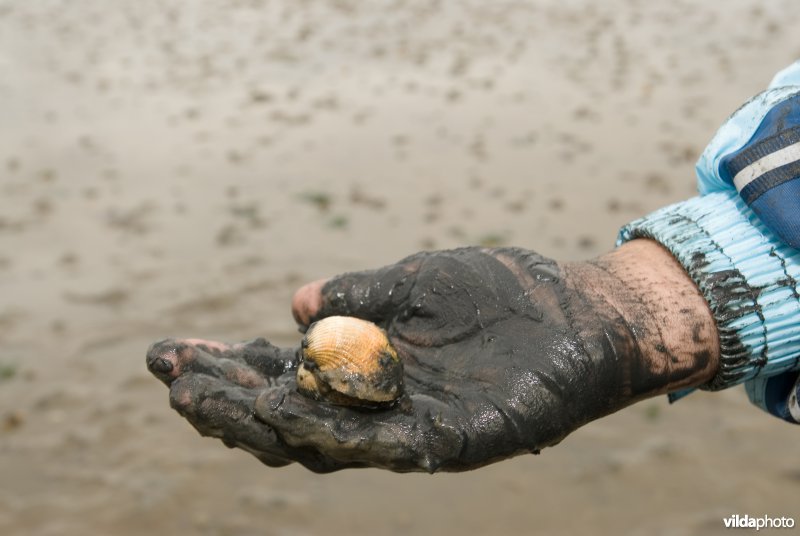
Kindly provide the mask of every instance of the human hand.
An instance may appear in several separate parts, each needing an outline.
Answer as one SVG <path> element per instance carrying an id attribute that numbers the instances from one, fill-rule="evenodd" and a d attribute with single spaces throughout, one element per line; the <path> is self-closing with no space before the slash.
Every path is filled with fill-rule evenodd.
<path id="1" fill-rule="evenodd" d="M 524 452 L 534 452 L 557 443 L 577 427 L 640 399 L 707 378 L 711 366 L 698 357 L 677 359 L 680 366 L 666 366 L 652 357 L 668 347 L 641 332 L 658 318 L 639 318 L 635 327 L 624 313 L 634 290 L 616 288 L 611 280 L 596 287 L 609 269 L 601 262 L 563 267 L 533 252 L 512 248 L 492 249 L 466 248 L 449 251 L 420 253 L 378 270 L 344 275 L 302 288 L 295 297 L 294 314 L 301 326 L 330 315 L 357 316 L 384 327 L 405 366 L 405 393 L 392 408 L 375 410 L 336 406 L 312 400 L 296 391 L 295 372 L 299 361 L 297 349 L 280 349 L 261 339 L 235 346 L 199 340 L 166 340 L 152 346 L 147 355 L 148 368 L 170 387 L 170 404 L 202 434 L 220 438 L 227 446 L 243 448 L 268 465 L 277 466 L 296 461 L 319 473 L 350 467 L 379 467 L 397 471 L 468 470 Z M 643 311 L 627 311 L 641 317 Z"/>

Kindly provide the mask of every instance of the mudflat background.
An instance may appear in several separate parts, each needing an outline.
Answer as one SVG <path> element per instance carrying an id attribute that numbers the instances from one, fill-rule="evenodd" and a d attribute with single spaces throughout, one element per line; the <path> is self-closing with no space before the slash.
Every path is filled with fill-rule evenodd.
<path id="1" fill-rule="evenodd" d="M 355 1 L 0 1 L 0 534 L 9 535 L 563 534 L 724 534 L 722 518 L 732 514 L 800 516 L 796 429 L 751 408 L 742 389 L 693 396 L 673 406 L 656 398 L 581 429 L 555 448 L 460 475 L 396 475 L 368 469 L 319 477 L 299 467 L 268 469 L 246 454 L 201 437 L 168 407 L 167 392 L 144 368 L 144 353 L 150 342 L 168 336 L 200 336 L 231 341 L 263 336 L 283 345 L 300 342 L 288 308 L 291 294 L 300 283 L 335 273 L 384 265 L 415 251 L 472 244 L 514 244 L 563 260 L 583 259 L 612 249 L 618 226 L 659 207 L 694 195 L 693 163 L 724 118 L 800 54 L 796 28 L 800 5 L 794 1 L 583 1 L 489 2 Z"/>

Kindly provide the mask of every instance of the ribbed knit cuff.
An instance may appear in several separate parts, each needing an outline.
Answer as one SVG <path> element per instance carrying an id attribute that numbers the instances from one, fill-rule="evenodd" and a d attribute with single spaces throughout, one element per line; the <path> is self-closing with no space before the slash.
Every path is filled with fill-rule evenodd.
<path id="1" fill-rule="evenodd" d="M 709 194 L 666 207 L 623 227 L 618 238 L 618 244 L 637 238 L 651 238 L 665 246 L 685 268 L 708 302 L 716 322 L 720 339 L 721 359 L 718 374 L 700 389 L 718 390 L 759 377 L 776 375 L 786 371 L 800 369 L 800 295 L 797 290 L 800 277 L 800 252 L 783 244 L 760 222 L 735 191 Z"/>

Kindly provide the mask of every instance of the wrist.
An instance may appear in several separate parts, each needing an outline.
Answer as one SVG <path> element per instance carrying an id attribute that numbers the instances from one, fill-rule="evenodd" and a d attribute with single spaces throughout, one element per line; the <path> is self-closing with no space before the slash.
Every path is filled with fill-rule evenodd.
<path id="1" fill-rule="evenodd" d="M 642 239 L 629 242 L 609 253 L 593 260 L 563 265 L 566 286 L 581 297 L 589 306 L 582 321 L 588 325 L 586 336 L 600 336 L 612 343 L 605 353 L 612 353 L 624 370 L 631 401 L 707 383 L 714 376 L 719 365 L 719 343 L 714 319 L 702 294 L 683 268 L 668 251 L 654 241 Z"/>
<path id="2" fill-rule="evenodd" d="M 769 377 L 800 368 L 797 357 L 800 346 L 800 332 L 796 322 L 800 309 L 800 298 L 797 293 L 797 282 L 800 278 L 800 252 L 783 244 L 760 222 L 735 191 L 709 194 L 663 208 L 624 227 L 620 233 L 620 242 L 641 238 L 652 238 L 668 249 L 681 264 L 701 291 L 713 314 L 719 336 L 720 352 L 719 371 L 702 389 L 718 390 L 755 379 Z"/>

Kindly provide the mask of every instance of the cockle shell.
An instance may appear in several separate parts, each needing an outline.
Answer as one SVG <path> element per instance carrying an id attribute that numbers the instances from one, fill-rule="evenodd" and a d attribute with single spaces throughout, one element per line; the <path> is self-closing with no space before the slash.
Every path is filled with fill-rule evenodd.
<path id="1" fill-rule="evenodd" d="M 385 332 L 373 323 L 353 317 L 332 316 L 313 323 L 307 331 L 302 343 L 302 360 L 297 371 L 297 384 L 300 391 L 317 399 L 323 399 L 337 405 L 380 405 L 394 401 L 401 395 L 403 386 L 403 366 Z"/>

